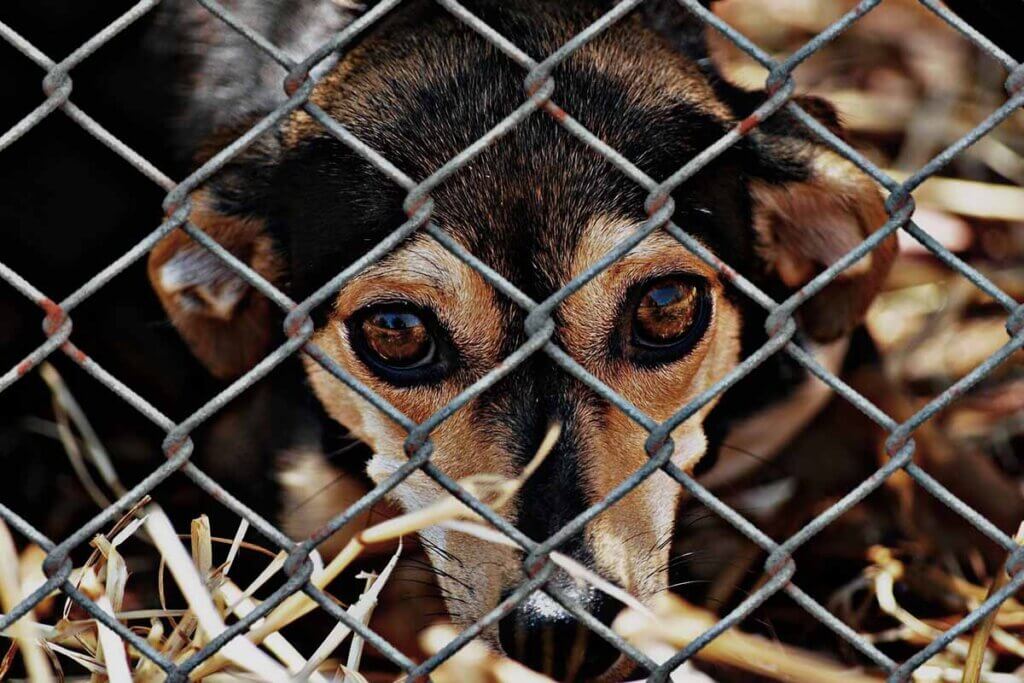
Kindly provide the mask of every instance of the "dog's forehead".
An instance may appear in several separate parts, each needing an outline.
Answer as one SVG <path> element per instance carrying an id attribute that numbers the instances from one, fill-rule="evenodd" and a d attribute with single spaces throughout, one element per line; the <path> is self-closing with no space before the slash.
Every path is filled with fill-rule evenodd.
<path id="1" fill-rule="evenodd" d="M 604 155 L 581 140 L 540 109 L 525 116 L 432 188 L 433 222 L 473 253 L 533 296 L 543 297 L 564 283 L 571 258 L 596 218 L 613 215 L 634 224 L 644 220 L 646 191 Z M 423 181 L 520 110 L 528 96 L 524 88 L 525 70 L 469 29 L 450 18 L 438 25 L 399 26 L 362 44 L 317 85 L 312 100 L 411 179 Z M 551 73 L 556 85 L 552 99 L 591 133 L 656 181 L 663 180 L 728 129 L 730 116 L 696 66 L 629 19 L 575 53 Z M 402 224 L 404 191 L 303 113 L 297 113 L 285 129 L 285 141 L 299 165 L 301 199 L 318 207 L 314 214 L 305 208 L 296 229 L 312 236 L 292 241 L 301 266 L 332 259 L 332 251 L 354 252 Z M 571 14 L 535 25 L 517 15 L 498 15 L 499 26 L 541 58 L 593 19 Z M 694 210 L 703 210 L 711 198 L 700 181 L 691 190 Z M 357 246 L 338 249 L 340 243 L 354 240 Z"/>

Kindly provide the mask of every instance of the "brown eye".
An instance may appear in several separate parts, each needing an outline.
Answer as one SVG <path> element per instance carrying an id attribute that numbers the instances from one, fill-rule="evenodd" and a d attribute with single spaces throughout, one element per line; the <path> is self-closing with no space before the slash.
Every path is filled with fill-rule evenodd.
<path id="1" fill-rule="evenodd" d="M 633 315 L 634 342 L 637 347 L 649 349 L 673 349 L 682 353 L 689 349 L 689 342 L 695 342 L 706 326 L 707 306 L 705 291 L 699 283 L 680 277 L 670 277 L 657 280 L 647 285 L 640 296 Z"/>
<path id="2" fill-rule="evenodd" d="M 361 324 L 361 332 L 367 348 L 377 362 L 388 367 L 402 369 L 415 367 L 429 363 L 433 359 L 435 348 L 434 339 L 424 320 L 415 312 L 398 309 L 393 310 L 381 309 L 371 313 L 364 318 Z"/>

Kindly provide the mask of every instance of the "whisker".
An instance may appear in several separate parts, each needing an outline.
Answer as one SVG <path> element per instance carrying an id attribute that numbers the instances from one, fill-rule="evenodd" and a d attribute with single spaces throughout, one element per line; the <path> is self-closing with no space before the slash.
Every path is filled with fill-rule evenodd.
<path id="1" fill-rule="evenodd" d="M 721 443 L 720 448 L 733 451 L 749 457 L 759 462 L 761 466 L 773 472 L 778 475 L 786 475 L 790 474 L 777 462 L 775 458 L 763 456 L 741 447 L 726 443 Z"/>
<path id="2" fill-rule="evenodd" d="M 418 570 L 425 571 L 435 574 L 439 571 L 433 565 L 418 558 L 409 557 L 404 559 L 401 566 L 412 569 L 413 568 Z"/>
<path id="3" fill-rule="evenodd" d="M 416 593 L 423 597 L 427 597 L 465 602 L 468 602 L 459 596 L 463 591 L 456 592 L 449 588 L 442 586 L 435 581 L 418 579 L 418 578 L 397 575 L 391 580 L 397 584 L 409 584 L 427 587 L 430 591 Z M 466 594 L 467 599 L 473 596 Z"/>
<path id="4" fill-rule="evenodd" d="M 349 476 L 348 474 L 340 474 L 318 489 L 304 499 L 292 508 L 285 514 L 292 514 L 300 510 L 315 499 L 330 489 L 334 487 L 343 480 Z"/>
<path id="5" fill-rule="evenodd" d="M 676 566 L 682 561 L 687 560 L 695 564 L 704 561 L 709 561 L 714 558 L 709 558 L 709 560 L 698 560 L 699 556 L 707 554 L 710 551 L 707 549 L 699 549 L 686 552 L 672 557 L 665 563 L 652 570 L 644 579 L 647 579 L 656 574 L 670 569 Z"/>
<path id="6" fill-rule="evenodd" d="M 417 567 L 421 570 L 427 570 L 435 576 L 447 578 L 459 585 L 463 586 L 471 594 L 475 594 L 475 587 L 470 584 L 435 566 L 431 566 L 424 563 Z M 413 558 L 410 558 L 409 562 L 414 562 Z M 419 562 L 417 559 L 415 562 Z"/>
<path id="7" fill-rule="evenodd" d="M 402 599 L 404 603 L 410 604 L 417 601 L 424 601 L 428 600 L 436 602 L 442 600 L 445 604 L 458 603 L 469 605 L 470 601 L 460 598 L 452 596 L 429 595 L 415 594 L 407 594 L 402 596 Z"/>
<path id="8" fill-rule="evenodd" d="M 460 613 L 451 612 L 443 611 L 438 612 L 433 612 L 425 613 L 421 616 L 426 617 L 439 617 L 450 618 L 453 620 L 457 620 L 461 617 Z"/>
<path id="9" fill-rule="evenodd" d="M 461 566 L 464 566 L 462 560 L 440 547 L 436 543 L 425 537 L 421 536 L 420 538 L 420 542 L 425 552 L 434 554 L 447 560 L 455 562 Z"/>
<path id="10" fill-rule="evenodd" d="M 676 529 L 671 529 L 665 534 L 663 538 L 656 540 L 656 542 L 648 552 L 652 553 L 656 551 L 660 551 L 672 543 L 676 536 Z"/>
<path id="11" fill-rule="evenodd" d="M 356 438 L 352 437 L 350 442 L 334 450 L 325 452 L 325 457 L 330 458 L 336 457 L 347 453 L 357 448 L 357 447 L 365 445 L 364 442 Z"/>
<path id="12" fill-rule="evenodd" d="M 671 584 L 655 592 L 655 594 L 662 592 L 689 585 L 700 584 L 705 584 L 712 583 L 712 581 L 708 579 L 692 579 Z"/>

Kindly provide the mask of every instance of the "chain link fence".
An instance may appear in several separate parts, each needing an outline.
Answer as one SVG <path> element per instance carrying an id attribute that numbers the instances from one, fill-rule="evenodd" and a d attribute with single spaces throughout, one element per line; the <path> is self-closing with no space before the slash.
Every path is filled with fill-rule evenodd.
<path id="1" fill-rule="evenodd" d="M 44 70 L 45 101 L 0 136 L 0 152 L 59 110 L 165 191 L 165 222 L 61 301 L 55 301 L 0 261 L 0 277 L 41 309 L 46 341 L 0 377 L 0 391 L 6 390 L 58 350 L 166 433 L 164 462 L 117 501 L 61 542 L 52 541 L 0 501 L 0 518 L 46 551 L 46 583 L 0 618 L 2 632 L 55 590 L 64 594 L 166 673 L 169 681 L 185 681 L 196 668 L 294 593 L 304 592 L 332 617 L 351 628 L 414 680 L 425 680 L 439 665 L 535 591 L 544 591 L 591 629 L 661 681 L 727 629 L 741 622 L 773 594 L 783 592 L 895 681 L 910 679 L 916 669 L 982 620 L 1024 585 L 1024 551 L 1008 536 L 915 464 L 913 432 L 1024 346 L 1024 307 L 914 224 L 914 189 L 1024 105 L 1024 67 L 936 0 L 919 2 L 1008 70 L 1007 101 L 972 130 L 903 182 L 895 181 L 793 102 L 793 71 L 818 50 L 878 6 L 882 0 L 864 0 L 786 59 L 778 62 L 696 0 L 678 0 L 680 5 L 770 71 L 766 100 L 742 122 L 663 181 L 652 178 L 592 134 L 557 104 L 559 87 L 550 73 L 573 53 L 644 2 L 624 0 L 544 60 L 537 62 L 455 0 L 436 2 L 523 68 L 523 104 L 484 136 L 418 183 L 311 102 L 313 68 L 343 49 L 383 17 L 402 5 L 402 0 L 382 0 L 299 63 L 245 25 L 215 0 L 195 0 L 283 67 L 287 101 L 181 181 L 173 180 L 73 103 L 73 69 L 159 4 L 159 0 L 143 0 L 59 62 L 1 22 L 0 37 Z M 555 328 L 551 313 L 566 299 L 656 230 L 668 233 L 766 311 L 769 341 L 711 388 L 662 423 L 654 421 L 594 377 L 551 341 Z M 427 233 L 527 313 L 527 342 L 426 422 L 414 422 L 358 381 L 313 343 L 311 313 L 355 276 L 418 230 Z M 666 661 L 658 664 L 547 583 L 554 568 L 548 554 L 659 469 L 767 553 L 764 569 L 769 579 L 700 637 Z M 505 600 L 425 662 L 415 662 L 349 614 L 312 583 L 310 554 L 318 545 L 382 498 L 419 469 L 524 549 L 527 580 Z M 649 462 L 549 539 L 530 539 L 433 465 L 431 434 L 444 420 L 535 354 L 544 354 L 650 433 L 645 446 Z M 627 239 L 550 298 L 536 302 L 459 245 L 433 223 L 431 191 L 510 130 L 530 116 L 549 116 L 647 192 L 648 219 Z M 871 176 L 887 194 L 888 222 L 786 301 L 775 301 L 724 263 L 673 222 L 672 192 L 780 109 L 788 111 L 826 145 Z M 192 462 L 191 432 L 290 356 L 305 354 L 407 431 L 405 465 L 310 538 L 295 541 L 232 495 Z M 302 301 L 293 300 L 189 222 L 192 194 L 243 150 L 299 109 L 404 189 L 408 220 L 368 253 Z M 788 355 L 887 432 L 885 465 L 792 536 L 778 543 L 672 463 L 671 431 L 776 352 Z M 896 231 L 904 231 L 1005 309 L 1008 339 L 1000 350 L 900 424 L 825 368 L 793 341 L 796 309 Z M 175 422 L 99 364 L 72 341 L 74 315 L 79 306 L 174 230 L 183 230 L 284 311 L 286 342 L 182 422 Z M 901 470 L 1008 553 L 1010 580 L 962 620 L 904 662 L 895 661 L 832 614 L 794 582 L 793 552 Z M 114 522 L 178 470 L 288 554 L 287 581 L 248 615 L 232 624 L 185 661 L 176 664 L 90 599 L 69 578 L 73 567 L 68 555 Z"/>

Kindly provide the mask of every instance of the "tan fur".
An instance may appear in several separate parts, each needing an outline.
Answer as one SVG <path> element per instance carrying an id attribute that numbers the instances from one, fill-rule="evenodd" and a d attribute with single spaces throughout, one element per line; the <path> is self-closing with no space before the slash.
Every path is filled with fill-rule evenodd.
<path id="1" fill-rule="evenodd" d="M 181 297 L 188 293 L 180 290 L 168 291 L 160 271 L 169 260 L 188 250 L 205 250 L 183 231 L 175 230 L 154 247 L 148 261 L 149 278 L 165 310 L 194 353 L 215 376 L 226 379 L 236 377 L 254 366 L 269 349 L 272 338 L 271 303 L 256 291 L 248 291 L 241 303 L 228 310 L 199 309 L 185 305 Z M 270 281 L 277 281 L 283 270 L 282 260 L 275 252 L 271 238 L 265 234 L 262 221 L 223 215 L 213 210 L 203 191 L 192 194 L 193 208 L 189 221 Z"/>
<path id="2" fill-rule="evenodd" d="M 760 240 L 759 250 L 766 262 L 773 265 L 782 280 L 790 287 L 800 287 L 858 245 L 872 233 L 884 225 L 888 217 L 878 187 L 850 162 L 830 151 L 816 150 L 811 161 L 811 175 L 807 181 L 780 185 L 755 180 L 750 184 L 755 206 L 754 225 Z M 830 341 L 850 331 L 859 321 L 887 274 L 895 257 L 897 245 L 894 235 L 837 276 L 836 280 L 800 309 L 801 319 L 807 332 L 818 341 Z"/>
<path id="3" fill-rule="evenodd" d="M 423 421 L 448 404 L 465 386 L 499 362 L 500 313 L 494 302 L 494 294 L 479 275 L 425 235 L 411 240 L 386 259 L 358 275 L 338 295 L 330 324 L 316 334 L 313 341 L 339 362 L 344 368 L 417 423 Z M 469 360 L 470 372 L 449 378 L 436 387 L 396 388 L 380 381 L 355 357 L 342 322 L 347 315 L 367 304 L 381 300 L 381 296 L 419 302 L 435 311 Z M 330 415 L 350 429 L 373 448 L 375 455 L 367 469 L 374 480 L 382 481 L 407 459 L 404 453 L 405 431 L 319 366 L 306 359 L 311 385 Z M 512 552 L 461 534 L 435 532 L 427 538 L 462 560 L 465 564 L 444 569 L 460 580 L 441 579 L 443 589 L 463 601 L 453 616 L 466 624 L 483 615 L 487 605 L 495 604 L 508 573 L 516 569 Z M 456 480 L 481 471 L 516 476 L 510 459 L 470 425 L 471 403 L 444 422 L 431 436 L 436 451 L 432 461 Z M 442 489 L 420 471 L 405 482 L 394 498 L 406 509 L 419 507 L 444 494 Z M 469 595 L 462 581 L 473 586 L 473 595 Z M 488 566 L 484 569 L 476 568 L 473 558 Z"/>
<path id="4" fill-rule="evenodd" d="M 654 419 L 662 422 L 725 374 L 737 361 L 739 350 L 739 315 L 725 297 L 712 269 L 667 234 L 656 231 L 563 304 L 561 311 L 566 323 L 561 333 L 568 351 L 600 379 Z M 652 277 L 679 272 L 702 276 L 710 283 L 715 311 L 707 334 L 686 358 L 657 370 L 641 370 L 623 361 L 608 360 L 607 339 L 619 313 L 617 306 L 628 287 Z M 593 522 L 587 531 L 600 566 L 643 599 L 666 586 L 667 573 L 656 571 L 667 562 L 668 546 L 658 547 L 671 531 L 681 488 L 663 473 L 656 473 L 643 485 Z M 644 445 L 649 433 L 612 406 L 603 417 L 604 430 L 594 430 L 594 450 L 587 463 L 587 479 L 595 503 L 647 461 Z M 628 236 L 635 226 L 613 216 L 596 217 L 585 231 L 574 257 L 574 271 L 580 272 Z M 686 470 L 704 454 L 705 442 L 701 424 L 714 403 L 707 405 L 672 433 L 677 447 L 673 461 Z"/>

